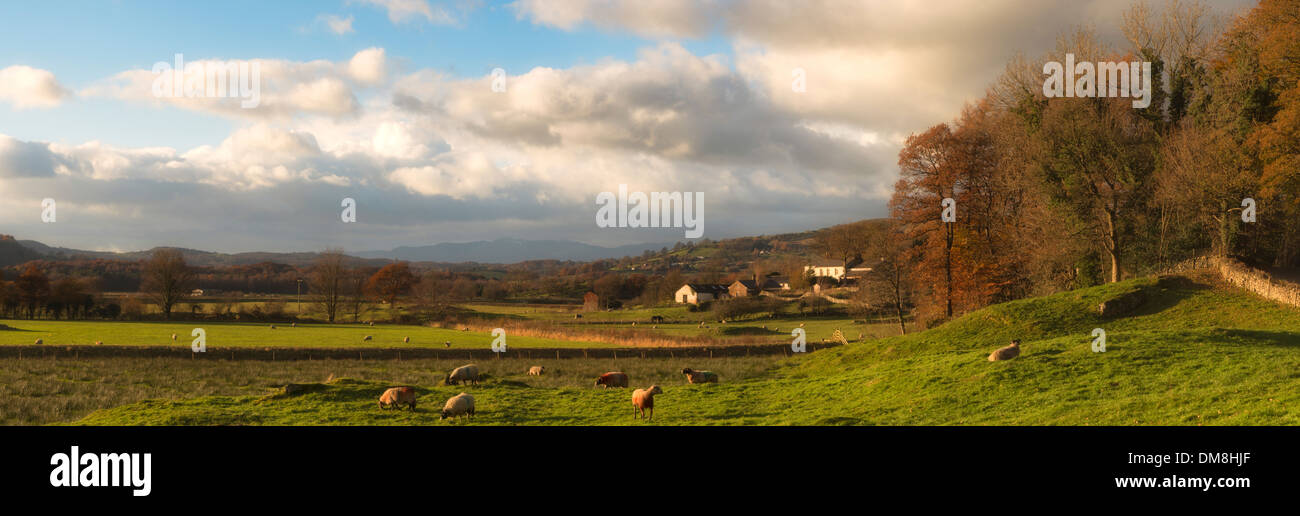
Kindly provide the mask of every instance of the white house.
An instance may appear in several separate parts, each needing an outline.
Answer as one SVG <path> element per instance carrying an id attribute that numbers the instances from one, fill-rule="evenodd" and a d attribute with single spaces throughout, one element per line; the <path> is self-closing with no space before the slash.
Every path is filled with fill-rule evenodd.
<path id="1" fill-rule="evenodd" d="M 717 299 L 723 299 L 729 297 L 728 287 L 726 285 L 714 284 L 692 284 L 688 283 L 679 288 L 674 295 L 674 300 L 679 303 L 688 304 L 696 304 Z"/>
<path id="2" fill-rule="evenodd" d="M 815 261 L 811 264 L 804 267 L 805 273 L 811 272 L 814 277 L 827 277 L 832 278 L 838 281 L 843 281 L 848 271 L 852 270 L 856 271 L 860 270 L 857 266 L 861 263 L 861 259 L 853 259 L 846 264 L 837 260 L 823 260 Z"/>

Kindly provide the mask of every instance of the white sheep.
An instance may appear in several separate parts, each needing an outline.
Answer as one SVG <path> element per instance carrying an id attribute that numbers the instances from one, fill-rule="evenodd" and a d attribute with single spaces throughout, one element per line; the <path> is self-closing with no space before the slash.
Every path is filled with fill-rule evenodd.
<path id="1" fill-rule="evenodd" d="M 408 336 L 406 337 L 404 337 L 403 342 L 405 343 L 409 343 L 410 341 L 410 337 Z"/>
<path id="2" fill-rule="evenodd" d="M 36 345 L 42 345 L 43 343 L 43 339 L 37 338 L 34 343 Z"/>
<path id="3" fill-rule="evenodd" d="M 1017 339 L 1012 341 L 1010 345 L 997 349 L 988 356 L 988 361 L 1000 361 L 1009 360 L 1017 357 L 1020 353 L 1020 341 Z"/>
<path id="4" fill-rule="evenodd" d="M 364 335 L 363 341 L 372 341 L 373 339 L 374 338 L 370 335 L 366 335 L 365 337 Z"/>
<path id="5" fill-rule="evenodd" d="M 468 364 L 457 368 L 447 375 L 444 381 L 445 385 L 456 385 L 466 383 L 477 385 L 479 378 L 479 370 L 475 364 Z"/>
<path id="6" fill-rule="evenodd" d="M 440 419 L 445 419 L 458 416 L 467 415 L 472 417 L 475 413 L 475 401 L 473 396 L 463 392 L 447 400 L 441 413 Z"/>
<path id="7" fill-rule="evenodd" d="M 171 336 L 171 340 L 176 341 L 178 337 L 177 334 L 173 333 Z"/>
<path id="8" fill-rule="evenodd" d="M 634 419 L 638 418 L 639 411 L 639 417 L 648 421 L 653 418 L 654 404 L 654 395 L 663 393 L 660 387 L 655 384 L 646 389 L 636 389 L 632 394 L 632 401 L 634 408 Z M 648 409 L 650 413 L 648 418 L 645 416 Z"/>

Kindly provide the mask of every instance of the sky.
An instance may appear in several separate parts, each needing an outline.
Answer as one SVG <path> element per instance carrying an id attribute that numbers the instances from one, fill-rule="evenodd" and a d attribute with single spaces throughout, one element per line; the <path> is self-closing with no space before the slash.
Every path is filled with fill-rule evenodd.
<path id="1" fill-rule="evenodd" d="M 69 248 L 128 251 L 169 245 L 216 251 L 313 251 L 336 246 L 353 251 L 503 238 L 562 239 L 605 245 L 685 240 L 683 228 L 607 228 L 596 225 L 597 196 L 625 185 L 632 192 L 702 192 L 704 239 L 802 231 L 886 214 L 900 149 L 907 136 L 956 117 L 964 105 L 980 98 L 1018 52 L 1034 58 L 1053 49 L 1060 33 L 1091 26 L 1103 40 L 1122 49 L 1118 26 L 1130 1 L 944 0 L 904 1 L 846 0 L 558 0 L 478 1 L 394 0 L 174 2 L 168 1 L 0 2 L 0 233 Z M 249 95 L 224 99 L 200 86 L 194 96 L 158 85 L 157 62 L 173 67 L 178 53 L 190 65 L 240 64 L 259 71 Z M 1228 0 L 1211 4 L 1224 15 L 1255 2 Z M 355 222 L 342 221 L 344 198 L 356 200 Z M 53 221 L 42 203 L 54 199 Z"/>

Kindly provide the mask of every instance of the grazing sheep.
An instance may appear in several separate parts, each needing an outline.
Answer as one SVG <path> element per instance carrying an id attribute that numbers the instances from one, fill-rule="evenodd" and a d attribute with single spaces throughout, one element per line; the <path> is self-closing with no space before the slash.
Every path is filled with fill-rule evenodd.
<path id="1" fill-rule="evenodd" d="M 291 327 L 297 328 L 296 327 L 296 322 L 292 323 L 291 322 Z"/>
<path id="2" fill-rule="evenodd" d="M 374 322 L 372 321 L 368 321 L 368 325 L 372 327 L 374 326 Z"/>
<path id="3" fill-rule="evenodd" d="M 709 371 L 694 370 L 690 368 L 684 368 L 681 372 L 686 376 L 688 383 L 692 384 L 709 383 L 718 383 L 719 378 L 716 373 Z"/>
<path id="4" fill-rule="evenodd" d="M 1017 357 L 1020 353 L 1020 341 L 1017 339 L 1012 341 L 1010 345 L 997 349 L 988 356 L 988 361 L 998 361 L 1009 360 Z"/>
<path id="5" fill-rule="evenodd" d="M 275 328 L 276 330 L 276 325 L 272 324 L 271 326 L 270 324 L 270 329 L 274 330 Z"/>
<path id="6" fill-rule="evenodd" d="M 477 385 L 479 378 L 479 370 L 475 364 L 468 364 L 457 368 L 447 375 L 444 381 L 445 385 L 455 385 L 462 384 L 467 382 L 473 385 Z"/>
<path id="7" fill-rule="evenodd" d="M 632 394 L 632 403 L 634 407 L 634 419 L 637 419 L 639 412 L 639 417 L 648 421 L 653 418 L 654 399 L 654 395 L 663 393 L 660 387 L 655 384 L 646 389 L 636 389 Z M 650 413 L 649 417 L 645 416 L 648 409 Z"/>
<path id="8" fill-rule="evenodd" d="M 544 372 L 544 366 L 533 366 L 528 370 L 528 374 L 532 376 L 541 376 Z"/>
<path id="9" fill-rule="evenodd" d="M 177 334 L 173 333 L 171 336 L 171 340 L 176 341 L 178 337 Z"/>
<path id="10" fill-rule="evenodd" d="M 405 343 L 409 343 L 410 341 L 410 337 L 408 336 L 406 337 L 404 337 L 403 342 Z"/>
<path id="11" fill-rule="evenodd" d="M 95 341 L 95 345 L 100 346 L 98 345 L 103 345 L 103 342 L 101 341 Z"/>
<path id="12" fill-rule="evenodd" d="M 384 409 L 392 407 L 399 408 L 403 405 L 408 405 L 411 410 L 416 409 L 416 395 L 413 387 L 406 386 L 401 387 L 388 388 L 379 399 L 379 408 Z"/>
<path id="13" fill-rule="evenodd" d="M 37 345 L 42 345 L 44 340 L 39 338 L 35 340 L 34 344 Z"/>
<path id="14" fill-rule="evenodd" d="M 364 335 L 363 341 L 372 341 L 373 339 L 374 338 L 370 335 L 366 335 L 365 337 Z"/>
<path id="15" fill-rule="evenodd" d="M 450 348 L 451 346 L 451 345 L 450 341 L 445 341 L 444 343 L 444 347 L 446 348 Z"/>
<path id="16" fill-rule="evenodd" d="M 622 372 L 608 372 L 601 375 L 595 382 L 595 386 L 604 386 L 604 388 L 617 387 L 627 388 L 629 384 L 627 375 Z"/>
<path id="17" fill-rule="evenodd" d="M 475 413 L 475 401 L 473 397 L 463 392 L 447 400 L 441 413 L 440 419 L 445 419 L 458 416 L 467 415 L 472 417 Z"/>

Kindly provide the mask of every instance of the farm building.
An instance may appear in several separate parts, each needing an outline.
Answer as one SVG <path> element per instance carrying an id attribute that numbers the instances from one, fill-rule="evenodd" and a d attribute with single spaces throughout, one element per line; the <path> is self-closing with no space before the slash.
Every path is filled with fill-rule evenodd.
<path id="1" fill-rule="evenodd" d="M 730 297 L 727 286 L 719 284 L 691 284 L 689 283 L 684 285 L 675 293 L 674 298 L 678 303 L 689 304 L 698 304 L 702 302 Z"/>
<path id="2" fill-rule="evenodd" d="M 583 311 L 595 311 L 599 309 L 599 297 L 594 291 L 589 291 L 583 295 Z"/>
<path id="3" fill-rule="evenodd" d="M 728 288 L 729 295 L 734 298 L 739 298 L 759 295 L 761 291 L 756 281 L 752 280 L 737 280 L 731 284 Z"/>

